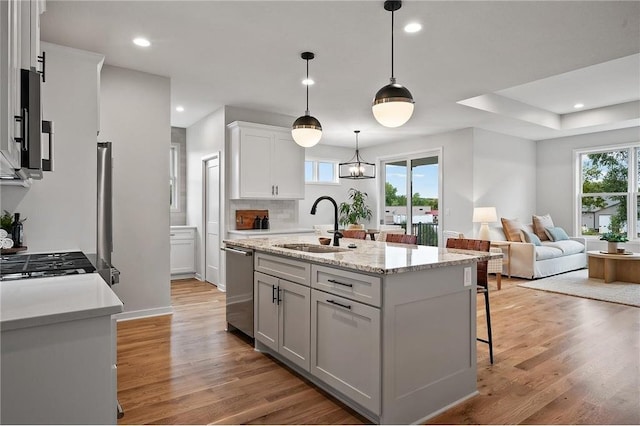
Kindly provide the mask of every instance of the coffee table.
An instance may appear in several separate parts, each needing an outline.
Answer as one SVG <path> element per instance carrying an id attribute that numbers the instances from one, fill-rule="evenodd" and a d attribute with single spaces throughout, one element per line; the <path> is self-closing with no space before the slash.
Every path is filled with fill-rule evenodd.
<path id="1" fill-rule="evenodd" d="M 616 281 L 635 283 L 640 283 L 640 253 L 620 254 L 614 254 L 604 253 L 600 251 L 587 251 L 588 261 L 588 270 L 590 278 L 594 278 L 603 279 L 605 283 L 610 283 Z"/>

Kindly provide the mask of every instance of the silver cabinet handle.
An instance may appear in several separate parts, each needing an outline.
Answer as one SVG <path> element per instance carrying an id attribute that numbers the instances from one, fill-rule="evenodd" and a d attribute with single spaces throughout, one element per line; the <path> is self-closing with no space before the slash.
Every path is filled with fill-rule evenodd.
<path id="1" fill-rule="evenodd" d="M 239 254 L 245 256 L 252 256 L 254 252 L 250 251 L 245 251 L 233 248 L 227 247 L 221 247 L 220 249 L 223 251 L 232 252 L 230 253 Z"/>

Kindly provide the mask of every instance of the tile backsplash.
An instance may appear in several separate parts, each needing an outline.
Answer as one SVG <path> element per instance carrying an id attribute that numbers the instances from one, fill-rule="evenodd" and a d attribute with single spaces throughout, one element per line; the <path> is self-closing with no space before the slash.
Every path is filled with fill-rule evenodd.
<path id="1" fill-rule="evenodd" d="M 298 227 L 298 201 L 292 200 L 229 200 L 229 210 L 230 216 L 228 222 L 230 225 L 230 229 L 234 229 L 235 219 L 235 210 L 269 210 L 269 221 L 271 229 L 277 229 Z"/>

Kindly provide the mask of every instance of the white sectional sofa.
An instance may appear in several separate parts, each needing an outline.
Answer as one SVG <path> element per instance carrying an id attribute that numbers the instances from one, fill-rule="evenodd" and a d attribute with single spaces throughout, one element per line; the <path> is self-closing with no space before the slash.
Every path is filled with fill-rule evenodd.
<path id="1" fill-rule="evenodd" d="M 587 267 L 586 244 L 585 238 L 577 237 L 572 237 L 568 240 L 556 241 L 541 241 L 541 245 L 537 245 L 527 242 L 511 242 L 511 252 L 510 265 L 511 276 L 529 279 L 541 278 Z M 507 241 L 502 227 L 493 227 L 491 231 L 491 241 Z M 502 275 L 507 273 L 506 264 Z"/>

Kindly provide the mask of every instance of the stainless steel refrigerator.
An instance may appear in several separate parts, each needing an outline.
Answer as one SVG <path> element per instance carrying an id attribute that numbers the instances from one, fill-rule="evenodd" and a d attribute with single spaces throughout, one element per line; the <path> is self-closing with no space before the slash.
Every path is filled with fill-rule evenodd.
<path id="1" fill-rule="evenodd" d="M 97 271 L 101 276 L 110 286 L 119 282 L 119 277 L 120 273 L 112 264 L 111 256 L 113 251 L 113 222 L 112 199 L 112 142 L 98 142 L 97 151 L 97 242 L 96 267 Z"/>

